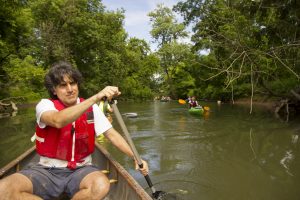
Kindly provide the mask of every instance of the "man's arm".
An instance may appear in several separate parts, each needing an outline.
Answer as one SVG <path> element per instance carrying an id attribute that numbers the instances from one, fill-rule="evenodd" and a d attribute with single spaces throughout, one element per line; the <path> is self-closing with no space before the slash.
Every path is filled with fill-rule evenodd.
<path id="1" fill-rule="evenodd" d="M 110 128 L 104 133 L 107 138 L 111 141 L 114 146 L 115 146 L 124 153 L 133 159 L 134 159 L 134 155 L 130 147 L 123 137 L 113 128 Z"/>
<path id="2" fill-rule="evenodd" d="M 143 160 L 142 159 L 143 167 L 141 170 L 138 166 L 137 162 L 134 157 L 134 154 L 130 147 L 126 141 L 114 128 L 109 128 L 104 134 L 112 143 L 115 146 L 121 151 L 127 155 L 134 160 L 136 169 L 139 169 L 144 176 L 148 174 L 149 169 L 148 168 L 148 163 Z"/>
<path id="3" fill-rule="evenodd" d="M 120 94 L 117 87 L 109 86 L 107 86 L 102 90 L 98 93 L 82 102 L 73 106 L 71 106 L 67 108 L 60 111 L 56 111 L 52 110 L 44 112 L 41 116 L 41 121 L 47 125 L 58 128 L 61 128 L 74 121 L 78 118 L 90 107 L 94 104 L 98 102 L 103 98 L 106 97 L 109 99 Z"/>

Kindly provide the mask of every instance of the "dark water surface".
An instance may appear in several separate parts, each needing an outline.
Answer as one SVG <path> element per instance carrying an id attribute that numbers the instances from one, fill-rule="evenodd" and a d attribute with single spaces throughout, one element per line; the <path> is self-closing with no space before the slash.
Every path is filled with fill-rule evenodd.
<path id="1" fill-rule="evenodd" d="M 124 118 L 127 127 L 142 158 L 148 161 L 150 169 L 150 176 L 157 190 L 162 190 L 176 195 L 182 199 L 193 200 L 264 200 L 268 199 L 277 200 L 295 200 L 300 199 L 300 163 L 299 159 L 300 153 L 299 137 L 300 133 L 300 119 L 293 119 L 288 122 L 275 118 L 273 114 L 256 107 L 250 116 L 249 112 L 250 108 L 245 106 L 218 105 L 214 103 L 204 104 L 210 106 L 211 112 L 202 117 L 190 115 L 185 106 L 174 102 L 119 103 L 118 106 L 121 113 L 134 112 L 138 114 L 137 118 Z M 34 109 L 20 110 L 15 117 L 0 119 L 0 167 L 4 166 L 8 162 L 16 157 L 32 145 L 30 138 L 34 131 Z M 143 187 L 147 188 L 147 184 L 142 176 L 134 170 L 132 161 L 112 147 L 108 142 L 104 140 L 104 144 L 118 161 L 140 182 Z M 115 118 L 113 124 L 117 130 L 121 130 Z"/>

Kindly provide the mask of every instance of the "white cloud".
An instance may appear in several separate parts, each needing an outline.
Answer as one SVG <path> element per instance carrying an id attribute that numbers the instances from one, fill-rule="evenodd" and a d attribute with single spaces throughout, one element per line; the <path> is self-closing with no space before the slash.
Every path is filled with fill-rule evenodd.
<path id="1" fill-rule="evenodd" d="M 125 13 L 125 25 L 128 26 L 135 26 L 144 25 L 146 21 L 147 22 L 149 21 L 149 17 L 147 16 L 147 12 L 141 11 L 137 11 L 135 12 L 131 12 Z"/>

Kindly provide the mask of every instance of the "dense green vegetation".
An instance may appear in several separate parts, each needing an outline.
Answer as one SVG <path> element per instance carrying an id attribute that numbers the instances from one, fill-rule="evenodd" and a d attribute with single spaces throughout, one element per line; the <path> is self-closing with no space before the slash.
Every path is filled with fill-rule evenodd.
<path id="1" fill-rule="evenodd" d="M 300 2 L 296 0 L 245 0 L 241 1 L 229 0 L 187 0 L 178 3 L 173 9 L 160 5 L 148 15 L 152 26 L 151 34 L 158 47 L 157 52 L 151 52 L 150 47 L 143 39 L 135 38 L 129 38 L 123 26 L 124 20 L 124 10 L 108 11 L 100 0 L 52 0 L 12 1 L 0 0 L 0 99 L 20 97 L 27 102 L 34 101 L 42 97 L 47 97 L 43 84 L 43 78 L 51 64 L 59 60 L 68 60 L 81 71 L 85 79 L 81 89 L 82 95 L 87 97 L 98 91 L 107 85 L 116 85 L 120 87 L 123 99 L 146 100 L 159 95 L 167 95 L 173 98 L 183 98 L 189 95 L 195 95 L 200 98 L 229 100 L 242 97 L 251 97 L 255 94 L 272 97 L 289 97 L 291 90 L 297 91 L 300 75 L 299 59 L 300 53 Z M 187 44 L 180 41 L 188 36 L 186 25 L 191 25 L 193 29 L 192 36 L 192 44 Z M 176 12 L 184 16 L 184 21 L 180 23 L 176 17 Z M 207 53 L 202 54 L 203 50 Z"/>
<path id="2" fill-rule="evenodd" d="M 209 49 L 211 54 L 199 58 L 199 61 L 190 69 L 201 74 L 201 78 L 196 81 L 196 88 L 201 88 L 205 96 L 209 96 L 212 98 L 224 98 L 250 96 L 253 94 L 282 97 L 290 96 L 290 89 L 296 89 L 299 85 L 300 65 L 300 2 L 296 0 L 253 0 L 249 1 L 223 0 L 187 0 L 179 3 L 174 9 L 183 14 L 186 24 L 192 23 L 194 32 L 192 39 L 194 43 L 192 51 L 197 52 L 202 49 Z M 200 80 L 208 80 L 209 82 L 204 83 Z"/>
<path id="3" fill-rule="evenodd" d="M 113 12 L 107 12 L 101 2 L 97 0 L 79 0 L 75 1 L 61 0 L 8 1 L 2 0 L 0 6 L 1 33 L 0 42 L 0 69 L 1 83 L 0 99 L 11 97 L 22 97 L 28 101 L 34 101 L 43 96 L 47 96 L 43 86 L 43 79 L 44 75 L 51 64 L 59 60 L 68 60 L 81 71 L 85 79 L 81 92 L 85 96 L 91 95 L 108 85 L 118 85 L 123 93 L 122 97 L 128 99 L 150 99 L 158 89 L 152 76 L 159 70 L 159 60 L 150 51 L 149 45 L 143 40 L 135 38 L 128 38 L 123 27 L 124 14 L 122 10 Z"/>

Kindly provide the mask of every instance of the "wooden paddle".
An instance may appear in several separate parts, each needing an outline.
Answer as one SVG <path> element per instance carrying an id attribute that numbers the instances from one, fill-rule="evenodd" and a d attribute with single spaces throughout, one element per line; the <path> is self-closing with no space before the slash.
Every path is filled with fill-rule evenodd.
<path id="1" fill-rule="evenodd" d="M 138 153 L 133 142 L 129 133 L 122 117 L 120 113 L 118 108 L 114 102 L 110 102 L 112 103 L 111 105 L 113 109 L 115 115 L 120 126 L 121 126 L 122 130 L 124 133 L 129 145 L 131 148 L 134 154 L 134 156 L 137 161 L 140 168 L 143 168 L 143 164 L 139 154 Z M 148 184 L 152 191 L 152 196 L 156 199 L 162 199 L 162 196 L 166 193 L 162 191 L 156 191 L 148 174 L 147 176 L 144 176 Z"/>

